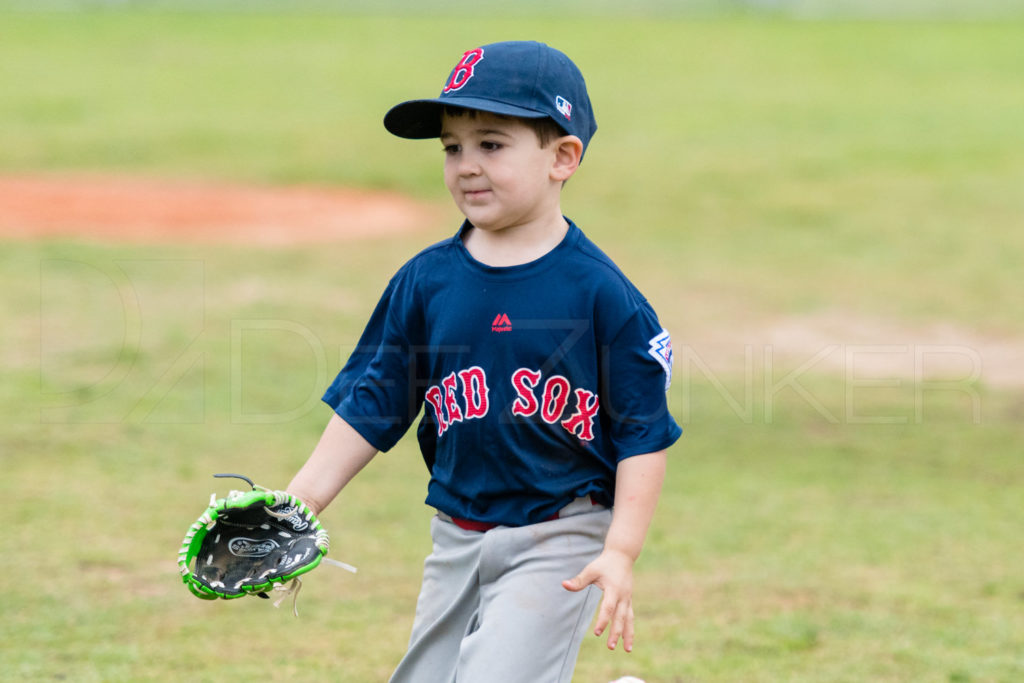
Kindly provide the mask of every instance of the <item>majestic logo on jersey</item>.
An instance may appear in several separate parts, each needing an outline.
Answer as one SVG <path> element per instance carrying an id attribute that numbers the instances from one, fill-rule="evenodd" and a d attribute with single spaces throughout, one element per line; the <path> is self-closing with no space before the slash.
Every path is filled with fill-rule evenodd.
<path id="1" fill-rule="evenodd" d="M 453 70 L 442 92 L 447 93 L 459 90 L 474 76 L 476 66 L 484 58 L 484 51 L 482 47 L 465 52 L 461 59 Z"/>
<path id="2" fill-rule="evenodd" d="M 491 326 L 493 332 L 508 332 L 512 330 L 511 322 L 507 314 L 499 314 L 494 319 Z"/>
<path id="3" fill-rule="evenodd" d="M 666 378 L 665 389 L 668 390 L 671 383 L 673 359 L 672 345 L 669 332 L 663 328 L 661 332 L 650 340 L 648 353 L 661 365 L 666 374 Z"/>
<path id="4" fill-rule="evenodd" d="M 555 101 L 556 110 L 563 115 L 567 120 L 571 120 L 572 104 L 562 96 L 556 96 Z"/>
<path id="5" fill-rule="evenodd" d="M 560 375 L 552 375 L 545 379 L 539 370 L 521 368 L 513 373 L 510 380 L 516 396 L 511 405 L 510 414 L 520 417 L 539 416 L 546 424 L 557 424 L 582 441 L 594 440 L 594 429 L 600 403 L 596 393 L 582 388 L 573 388 L 568 379 Z M 490 409 L 490 392 L 485 371 L 479 367 L 474 367 L 449 374 L 440 384 L 429 387 L 425 395 L 426 403 L 432 407 L 439 437 L 457 423 L 486 416 Z"/>

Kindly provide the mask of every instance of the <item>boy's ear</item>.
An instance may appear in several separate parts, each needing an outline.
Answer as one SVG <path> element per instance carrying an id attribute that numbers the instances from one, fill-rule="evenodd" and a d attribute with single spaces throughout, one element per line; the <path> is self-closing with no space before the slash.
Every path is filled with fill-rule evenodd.
<path id="1" fill-rule="evenodd" d="M 581 161 L 583 150 L 583 144 L 580 138 L 576 136 L 571 135 L 561 137 L 553 141 L 554 151 L 554 160 L 551 170 L 551 180 L 563 182 L 569 179 L 576 171 Z"/>

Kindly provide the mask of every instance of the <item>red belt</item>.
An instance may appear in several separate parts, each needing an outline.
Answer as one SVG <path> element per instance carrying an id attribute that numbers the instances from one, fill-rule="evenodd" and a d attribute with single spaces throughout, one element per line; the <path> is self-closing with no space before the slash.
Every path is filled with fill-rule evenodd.
<path id="1" fill-rule="evenodd" d="M 452 517 L 451 520 L 456 526 L 468 531 L 485 532 L 502 525 L 495 523 L 482 522 L 471 520 Z M 552 521 L 559 518 L 559 513 L 557 512 L 542 521 Z"/>
<path id="2" fill-rule="evenodd" d="M 502 525 L 496 523 L 482 522 L 459 518 L 451 517 L 452 523 L 461 528 L 468 531 L 485 532 Z M 558 511 L 541 521 L 552 521 L 560 518 L 560 511 Z M 599 505 L 596 501 L 591 500 L 591 505 Z"/>

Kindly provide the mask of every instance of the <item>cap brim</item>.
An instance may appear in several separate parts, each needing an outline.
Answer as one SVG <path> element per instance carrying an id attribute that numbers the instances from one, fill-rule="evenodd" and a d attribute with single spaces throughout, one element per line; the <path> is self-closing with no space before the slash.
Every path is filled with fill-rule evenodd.
<path id="1" fill-rule="evenodd" d="M 384 117 L 384 126 L 388 131 L 397 136 L 410 139 L 424 139 L 440 137 L 441 132 L 441 114 L 445 107 L 464 108 L 496 114 L 526 118 L 547 118 L 549 114 L 486 99 L 478 98 L 445 97 L 435 99 L 413 100 L 401 103 L 390 109 Z"/>

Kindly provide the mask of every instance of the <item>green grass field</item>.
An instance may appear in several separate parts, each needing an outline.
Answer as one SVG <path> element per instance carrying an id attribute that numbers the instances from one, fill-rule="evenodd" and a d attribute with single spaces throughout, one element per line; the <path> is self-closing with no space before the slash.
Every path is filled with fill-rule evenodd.
<path id="1" fill-rule="evenodd" d="M 1000 381 L 1000 367 L 986 364 L 977 380 L 847 372 L 745 333 L 773 321 L 832 317 L 882 326 L 873 352 L 892 355 L 892 345 L 939 348 L 929 330 L 951 328 L 1014 346 L 1024 337 L 1024 125 L 1024 22 L 819 21 L 736 14 L 723 17 L 659 15 L 653 2 L 650 16 L 579 16 L 578 8 L 531 18 L 324 11 L 0 11 L 0 173 L 75 171 L 284 184 L 314 182 L 396 190 L 443 204 L 439 145 L 391 139 L 379 124 L 385 109 L 402 99 L 434 95 L 453 60 L 468 46 L 508 38 L 535 37 L 568 51 L 586 74 L 601 126 L 579 175 L 566 188 L 564 209 L 631 274 L 673 332 L 678 360 L 670 404 L 687 431 L 671 453 L 669 479 L 637 576 L 635 653 L 606 653 L 599 638 L 585 642 L 575 680 L 600 683 L 628 674 L 655 681 L 1012 681 L 1024 679 L 1024 387 Z M 344 358 L 391 273 L 417 249 L 450 234 L 456 225 L 441 223 L 407 238 L 278 250 L 188 245 L 127 246 L 81 240 L 1 242 L 0 452 L 7 509 L 8 585 L 0 628 L 0 679 L 93 681 L 252 678 L 383 681 L 404 649 L 428 539 L 424 471 L 412 438 L 375 460 L 324 515 L 336 557 L 360 567 L 356 576 L 325 567 L 308 577 L 299 600 L 300 619 L 257 600 L 210 604 L 190 597 L 176 573 L 175 555 L 185 530 L 218 486 L 211 473 L 240 471 L 269 486 L 283 486 L 309 453 L 329 413 L 315 401 Z"/>

